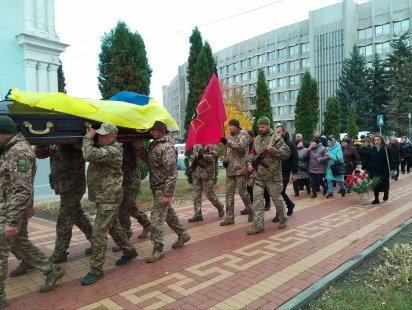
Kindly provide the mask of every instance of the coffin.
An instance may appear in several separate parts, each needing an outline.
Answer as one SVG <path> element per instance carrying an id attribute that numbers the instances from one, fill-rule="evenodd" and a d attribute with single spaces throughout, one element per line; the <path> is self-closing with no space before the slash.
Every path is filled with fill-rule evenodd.
<path id="1" fill-rule="evenodd" d="M 26 137 L 30 144 L 36 145 L 59 144 L 64 144 L 80 142 L 84 136 L 87 127 L 91 126 L 97 130 L 100 126 L 100 122 L 94 121 L 79 117 L 67 114 L 30 106 L 11 100 L 0 101 L 0 115 L 9 115 L 15 122 L 18 130 Z M 121 142 L 125 142 L 137 139 L 152 139 L 149 131 L 139 131 L 130 128 L 118 127 L 119 132 L 117 141 Z"/>

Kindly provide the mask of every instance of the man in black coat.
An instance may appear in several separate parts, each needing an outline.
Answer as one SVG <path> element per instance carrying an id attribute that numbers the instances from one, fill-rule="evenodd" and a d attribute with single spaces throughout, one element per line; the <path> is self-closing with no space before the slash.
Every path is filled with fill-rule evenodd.
<path id="1" fill-rule="evenodd" d="M 281 135 L 291 152 L 291 154 L 289 158 L 282 160 L 283 189 L 281 194 L 286 204 L 288 210 L 287 213 L 288 216 L 292 215 L 295 204 L 291 200 L 286 193 L 286 189 L 291 177 L 292 172 L 292 181 L 297 181 L 298 166 L 299 160 L 298 151 L 295 143 L 290 140 L 289 134 L 286 130 L 283 125 L 280 124 L 276 126 L 276 132 Z M 279 222 L 279 217 L 277 214 L 272 221 L 275 222 Z"/>

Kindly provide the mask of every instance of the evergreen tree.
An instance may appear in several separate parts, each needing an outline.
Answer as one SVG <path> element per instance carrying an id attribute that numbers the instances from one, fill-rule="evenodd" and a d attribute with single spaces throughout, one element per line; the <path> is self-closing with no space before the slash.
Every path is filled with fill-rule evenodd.
<path id="1" fill-rule="evenodd" d="M 58 92 L 60 92 L 66 94 L 67 92 L 65 88 L 66 86 L 64 72 L 62 67 L 62 63 L 60 59 L 59 61 L 59 66 L 57 71 L 58 85 Z"/>
<path id="2" fill-rule="evenodd" d="M 370 129 L 373 131 L 379 131 L 379 127 L 377 124 L 377 115 L 383 114 L 384 108 L 387 106 L 389 98 L 387 77 L 385 71 L 385 65 L 376 53 L 375 53 L 370 71 L 370 75 L 371 91 L 370 90 L 371 98 L 371 115 L 374 122 L 373 126 Z"/>
<path id="3" fill-rule="evenodd" d="M 360 54 L 356 45 L 354 45 L 349 58 L 344 60 L 342 71 L 339 81 L 339 86 L 336 94 L 337 98 L 340 103 L 341 111 L 342 116 L 348 115 L 348 111 L 350 104 L 355 103 L 359 114 L 359 125 L 362 130 L 368 130 L 374 127 L 374 120 L 371 111 L 372 106 L 370 92 L 371 87 L 370 84 L 368 70 L 366 66 L 366 62 L 365 57 Z M 341 122 L 341 130 L 346 132 L 346 126 L 345 117 L 342 117 Z"/>
<path id="4" fill-rule="evenodd" d="M 347 122 L 347 133 L 349 137 L 358 136 L 359 128 L 359 127 L 357 124 L 357 118 L 358 120 L 357 111 L 357 107 L 355 103 L 352 103 L 349 107 Z"/>
<path id="5" fill-rule="evenodd" d="M 136 32 L 132 33 L 124 22 L 119 21 L 114 29 L 107 34 L 105 33 L 101 40 L 101 51 L 99 55 L 99 77 L 98 75 L 99 89 L 103 99 L 109 98 L 118 92 L 124 90 L 131 91 L 146 95 L 150 94 L 150 79 L 152 74 L 152 70 L 149 65 L 146 53 L 144 41 L 139 33 Z"/>
<path id="6" fill-rule="evenodd" d="M 306 71 L 302 79 L 302 83 L 298 94 L 296 102 L 295 119 L 295 125 L 296 131 L 302 134 L 305 139 L 310 139 L 312 136 L 312 132 L 317 126 L 319 119 L 319 103 L 318 88 L 316 80 L 312 78 L 310 73 Z"/>
<path id="7" fill-rule="evenodd" d="M 339 102 L 335 97 L 331 97 L 327 99 L 325 112 L 324 115 L 323 131 L 326 136 L 332 135 L 336 137 L 339 137 L 340 131 L 340 107 Z"/>
<path id="8" fill-rule="evenodd" d="M 396 131 L 398 135 L 408 134 L 408 113 L 410 113 L 412 109 L 412 89 L 411 85 L 412 63 L 412 48 L 408 43 L 406 34 L 405 34 L 391 44 L 392 52 L 388 57 L 387 66 L 389 68 L 388 77 L 390 100 L 386 108 L 387 122 L 389 129 Z"/>
<path id="9" fill-rule="evenodd" d="M 256 89 L 256 108 L 254 112 L 254 118 L 252 127 L 254 132 L 258 132 L 258 127 L 257 123 L 260 117 L 265 116 L 269 118 L 270 122 L 270 127 L 273 128 L 273 121 L 272 108 L 270 104 L 270 93 L 269 89 L 263 69 L 258 69 L 258 75 Z"/>

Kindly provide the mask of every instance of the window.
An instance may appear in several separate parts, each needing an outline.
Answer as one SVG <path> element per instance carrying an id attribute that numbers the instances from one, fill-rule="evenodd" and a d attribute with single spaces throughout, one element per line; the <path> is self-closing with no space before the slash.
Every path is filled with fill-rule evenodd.
<path id="1" fill-rule="evenodd" d="M 407 19 L 402 21 L 396 22 L 394 22 L 394 33 L 404 32 L 405 31 L 409 30 L 409 19 Z"/>
<path id="2" fill-rule="evenodd" d="M 240 83 L 240 75 L 236 75 L 235 78 L 235 83 Z"/>
<path id="3" fill-rule="evenodd" d="M 248 74 L 246 73 L 242 73 L 241 78 L 242 81 L 247 81 L 248 79 Z"/>
<path id="4" fill-rule="evenodd" d="M 280 92 L 279 95 L 279 101 L 287 101 L 288 99 L 288 92 L 286 91 L 284 92 Z"/>
<path id="5" fill-rule="evenodd" d="M 385 42 L 377 44 L 376 45 L 376 53 L 380 54 L 383 53 L 390 53 L 390 42 L 388 41 L 389 42 Z"/>
<path id="6" fill-rule="evenodd" d="M 298 75 L 293 75 L 295 76 L 290 76 L 290 85 L 296 85 L 300 83 L 300 76 Z"/>
<path id="7" fill-rule="evenodd" d="M 233 65 L 234 69 L 234 71 L 238 71 L 239 69 L 239 62 L 235 62 Z"/>
<path id="8" fill-rule="evenodd" d="M 256 71 L 250 71 L 250 79 L 256 79 Z"/>
<path id="9" fill-rule="evenodd" d="M 285 115 L 289 114 L 288 109 L 289 111 L 288 106 L 279 106 L 278 108 L 279 114 L 278 112 L 279 117 L 281 115 Z"/>
<path id="10" fill-rule="evenodd" d="M 255 57 L 251 57 L 250 59 L 249 57 L 249 66 L 251 67 L 255 67 L 256 63 L 256 58 Z"/>
<path id="11" fill-rule="evenodd" d="M 284 87 L 288 85 L 286 85 L 287 83 L 287 77 L 282 77 L 284 78 L 279 78 L 278 81 L 278 86 L 280 87 Z"/>
<path id="12" fill-rule="evenodd" d="M 228 74 L 232 74 L 233 72 L 233 65 L 231 64 L 227 66 L 227 72 Z"/>
<path id="13" fill-rule="evenodd" d="M 289 62 L 289 69 L 290 71 L 299 69 L 299 64 L 300 60 L 294 60 L 296 61 Z"/>
<path id="14" fill-rule="evenodd" d="M 277 101 L 276 98 L 277 97 L 275 93 L 273 94 L 271 94 L 270 97 L 270 101 L 272 102 L 276 102 Z"/>
<path id="15" fill-rule="evenodd" d="M 390 34 L 390 23 L 386 23 L 388 24 L 380 25 L 375 27 L 375 35 L 377 36 L 381 36 Z"/>
<path id="16" fill-rule="evenodd" d="M 228 85 L 231 86 L 233 83 L 233 77 L 229 77 L 227 81 L 228 81 Z"/>
<path id="17" fill-rule="evenodd" d="M 271 51 L 273 52 L 268 52 L 267 55 L 267 59 L 268 61 L 275 60 L 276 56 L 276 55 L 275 51 Z"/>
<path id="18" fill-rule="evenodd" d="M 309 68 L 310 66 L 309 58 L 304 58 L 306 59 L 302 59 L 302 68 Z"/>
<path id="19" fill-rule="evenodd" d="M 290 99 L 292 100 L 296 100 L 298 95 L 298 90 L 293 90 L 291 91 L 290 92 Z"/>
<path id="20" fill-rule="evenodd" d="M 264 62 L 264 54 L 260 55 L 258 55 L 258 64 L 260 64 Z"/>
<path id="21" fill-rule="evenodd" d="M 274 89 L 276 86 L 276 79 L 272 80 L 270 80 L 268 81 L 269 89 Z"/>
<path id="22" fill-rule="evenodd" d="M 247 60 L 242 60 L 241 63 L 241 67 L 242 69 L 246 69 L 247 67 Z"/>
<path id="23" fill-rule="evenodd" d="M 295 114 L 295 110 L 296 106 L 294 105 L 290 105 L 290 114 L 293 115 Z"/>
<path id="24" fill-rule="evenodd" d="M 285 63 L 283 63 L 279 64 L 279 72 L 286 72 L 288 70 L 286 61 Z"/>
<path id="25" fill-rule="evenodd" d="M 289 55 L 291 56 L 300 54 L 299 53 L 299 45 L 297 45 L 289 47 Z"/>
<path id="26" fill-rule="evenodd" d="M 275 65 L 271 65 L 273 66 L 269 66 L 268 69 L 268 75 L 276 73 L 276 68 L 277 66 Z"/>
<path id="27" fill-rule="evenodd" d="M 372 45 L 368 45 L 368 46 L 359 47 L 359 51 L 361 55 L 366 56 L 371 56 L 373 54 L 372 49 Z"/>
<path id="28" fill-rule="evenodd" d="M 362 29 L 358 30 L 358 39 L 359 39 L 362 40 L 360 39 L 372 38 L 372 27 L 368 27 L 370 28 Z"/>
<path id="29" fill-rule="evenodd" d="M 226 67 L 224 66 L 225 67 L 221 67 L 220 72 L 221 76 L 224 76 L 226 73 Z"/>
<path id="30" fill-rule="evenodd" d="M 309 51 L 309 43 L 304 43 L 302 44 L 301 45 L 301 49 L 302 53 L 310 52 Z"/>
<path id="31" fill-rule="evenodd" d="M 286 58 L 287 56 L 287 48 L 282 48 L 284 49 L 279 49 L 278 52 L 278 58 Z"/>

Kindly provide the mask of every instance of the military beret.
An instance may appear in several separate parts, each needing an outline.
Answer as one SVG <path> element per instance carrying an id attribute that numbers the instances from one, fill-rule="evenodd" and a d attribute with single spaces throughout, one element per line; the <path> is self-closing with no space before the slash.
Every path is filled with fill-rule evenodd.
<path id="1" fill-rule="evenodd" d="M 17 133 L 17 129 L 15 124 L 13 120 L 8 116 L 0 116 L 0 134 L 7 135 L 12 135 Z"/>
<path id="2" fill-rule="evenodd" d="M 268 117 L 264 116 L 260 117 L 257 123 L 257 125 L 270 125 L 270 121 Z"/>

